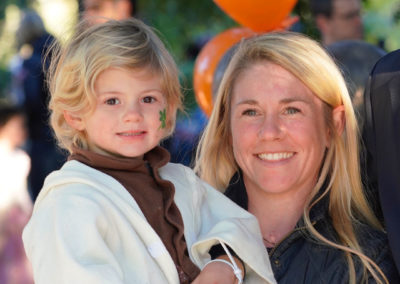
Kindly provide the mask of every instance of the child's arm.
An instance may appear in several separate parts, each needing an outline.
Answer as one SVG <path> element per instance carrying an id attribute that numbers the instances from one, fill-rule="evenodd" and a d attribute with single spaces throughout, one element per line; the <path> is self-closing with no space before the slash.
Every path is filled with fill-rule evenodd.
<path id="1" fill-rule="evenodd" d="M 188 242 L 194 261 L 203 269 L 210 258 L 210 248 L 223 242 L 242 260 L 245 266 L 245 279 L 250 283 L 276 283 L 273 274 L 269 261 L 268 254 L 263 243 L 259 226 L 257 219 L 248 212 L 244 210 L 230 200 L 222 194 L 197 177 L 196 176 L 192 189 L 195 195 L 197 203 L 194 203 L 192 210 L 197 213 L 193 228 L 189 227 L 194 223 L 190 220 L 184 223 L 188 234 L 187 240 L 194 240 L 194 243 Z M 187 214 L 183 211 L 186 207 L 178 205 L 182 212 L 183 219 Z M 191 176 L 187 171 L 186 176 Z M 178 197 L 176 202 L 180 203 Z"/>
<path id="2" fill-rule="evenodd" d="M 257 219 L 248 212 L 241 208 L 221 193 L 197 177 L 191 169 L 180 165 L 170 164 L 160 169 L 160 173 L 162 178 L 173 182 L 176 190 L 175 195 L 175 201 L 181 213 L 185 227 L 185 237 L 191 258 L 197 266 L 203 269 L 210 260 L 210 249 L 214 246 L 222 242 L 229 246 L 243 262 L 245 266 L 245 281 L 249 283 L 267 283 L 271 284 L 276 283 L 269 260 L 267 251 L 263 243 L 259 226 Z"/>
<path id="3" fill-rule="evenodd" d="M 118 264 L 104 240 L 110 225 L 101 213 L 101 207 L 91 200 L 80 195 L 63 195 L 63 190 L 57 189 L 37 205 L 34 213 L 23 234 L 25 249 L 33 267 L 35 283 L 45 284 L 62 283 L 124 283 Z M 75 188 L 69 188 L 72 192 Z"/>

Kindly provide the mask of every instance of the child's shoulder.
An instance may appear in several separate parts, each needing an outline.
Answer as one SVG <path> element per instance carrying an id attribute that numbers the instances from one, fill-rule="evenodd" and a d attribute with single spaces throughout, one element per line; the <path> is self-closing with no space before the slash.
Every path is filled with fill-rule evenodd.
<path id="1" fill-rule="evenodd" d="M 58 170 L 51 173 L 47 177 L 36 201 L 37 204 L 50 195 L 54 198 L 61 199 L 65 199 L 74 198 L 78 196 L 89 199 L 96 196 L 99 198 L 103 196 L 107 198 L 119 198 L 126 199 L 128 194 L 122 185 L 116 180 L 110 176 L 84 164 L 78 161 L 72 160 L 73 161 L 68 161 Z"/>
<path id="2" fill-rule="evenodd" d="M 71 160 L 64 163 L 64 165 L 58 170 L 54 171 L 48 175 L 44 183 L 43 189 L 77 183 L 92 185 L 92 184 L 98 182 L 103 180 L 101 179 L 107 179 L 107 175 L 95 169 L 80 162 L 75 160 Z"/>
<path id="3" fill-rule="evenodd" d="M 196 182 L 198 178 L 192 169 L 184 165 L 176 163 L 169 163 L 159 169 L 159 173 L 162 178 L 165 179 L 169 180 L 173 182 L 178 181 L 187 183 L 191 183 Z"/>

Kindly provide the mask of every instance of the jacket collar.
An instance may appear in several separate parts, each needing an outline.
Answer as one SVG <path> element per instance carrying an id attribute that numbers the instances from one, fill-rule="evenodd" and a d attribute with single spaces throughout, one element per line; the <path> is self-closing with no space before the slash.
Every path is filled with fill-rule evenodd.
<path id="1" fill-rule="evenodd" d="M 248 211 L 248 198 L 241 171 L 237 171 L 233 176 L 230 181 L 228 186 L 224 194 L 238 205 L 244 209 Z M 324 197 L 311 208 L 310 213 L 310 219 L 313 224 L 328 216 L 328 212 L 329 202 L 329 196 L 327 195 Z M 306 226 L 302 217 L 297 223 L 296 228 L 300 228 Z M 326 180 L 315 198 L 317 198 L 326 188 L 328 182 Z"/>
<path id="2" fill-rule="evenodd" d="M 77 160 L 87 165 L 97 169 L 104 172 L 116 170 L 120 171 L 129 172 L 135 172 L 150 173 L 153 171 L 149 171 L 149 167 L 156 171 L 161 167 L 167 164 L 170 159 L 170 156 L 167 150 L 159 146 L 157 146 L 151 150 L 144 155 L 144 158 L 140 158 L 116 157 L 107 156 L 100 154 L 87 150 L 75 147 L 73 148 L 73 152 L 68 158 L 68 160 Z"/>

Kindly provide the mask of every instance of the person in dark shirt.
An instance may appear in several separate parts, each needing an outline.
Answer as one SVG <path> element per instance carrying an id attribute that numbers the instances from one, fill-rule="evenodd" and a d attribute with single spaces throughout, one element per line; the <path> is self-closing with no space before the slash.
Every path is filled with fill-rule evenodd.
<path id="1" fill-rule="evenodd" d="M 16 34 L 18 49 L 24 49 L 26 54 L 22 62 L 22 66 L 19 72 L 20 81 L 22 85 L 23 96 L 18 103 L 26 112 L 28 132 L 27 151 L 31 159 L 31 167 L 28 179 L 28 189 L 32 200 L 35 201 L 38 194 L 43 184 L 45 177 L 51 172 L 60 168 L 65 161 L 66 157 L 58 148 L 49 125 L 49 116 L 47 106 L 49 98 L 49 94 L 45 79 L 45 73 L 48 63 L 45 59 L 47 51 L 55 39 L 52 35 L 47 32 L 40 16 L 34 10 L 26 10 L 23 14 Z"/>
<path id="2" fill-rule="evenodd" d="M 378 194 L 380 202 L 380 211 L 382 211 L 386 230 L 388 234 L 389 241 L 397 267 L 400 272 L 400 170 L 400 50 L 396 50 L 382 57 L 376 64 L 372 70 L 366 88 L 364 102 L 365 107 L 364 118 L 365 122 L 363 132 L 363 138 L 367 149 L 366 174 L 369 184 Z"/>

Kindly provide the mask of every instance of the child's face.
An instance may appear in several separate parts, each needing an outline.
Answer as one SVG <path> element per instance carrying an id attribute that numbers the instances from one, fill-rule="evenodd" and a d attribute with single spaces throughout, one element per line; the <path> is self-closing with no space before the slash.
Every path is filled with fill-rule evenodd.
<path id="1" fill-rule="evenodd" d="M 97 97 L 97 104 L 93 114 L 87 117 L 82 118 L 82 128 L 87 134 L 89 145 L 89 150 L 99 153 L 111 156 L 140 157 L 153 148 L 157 146 L 166 133 L 165 126 L 165 114 L 167 106 L 166 99 L 161 88 L 161 81 L 160 76 L 151 74 L 148 70 L 136 70 L 109 68 L 102 72 L 98 77 L 95 83 L 95 90 Z"/>

